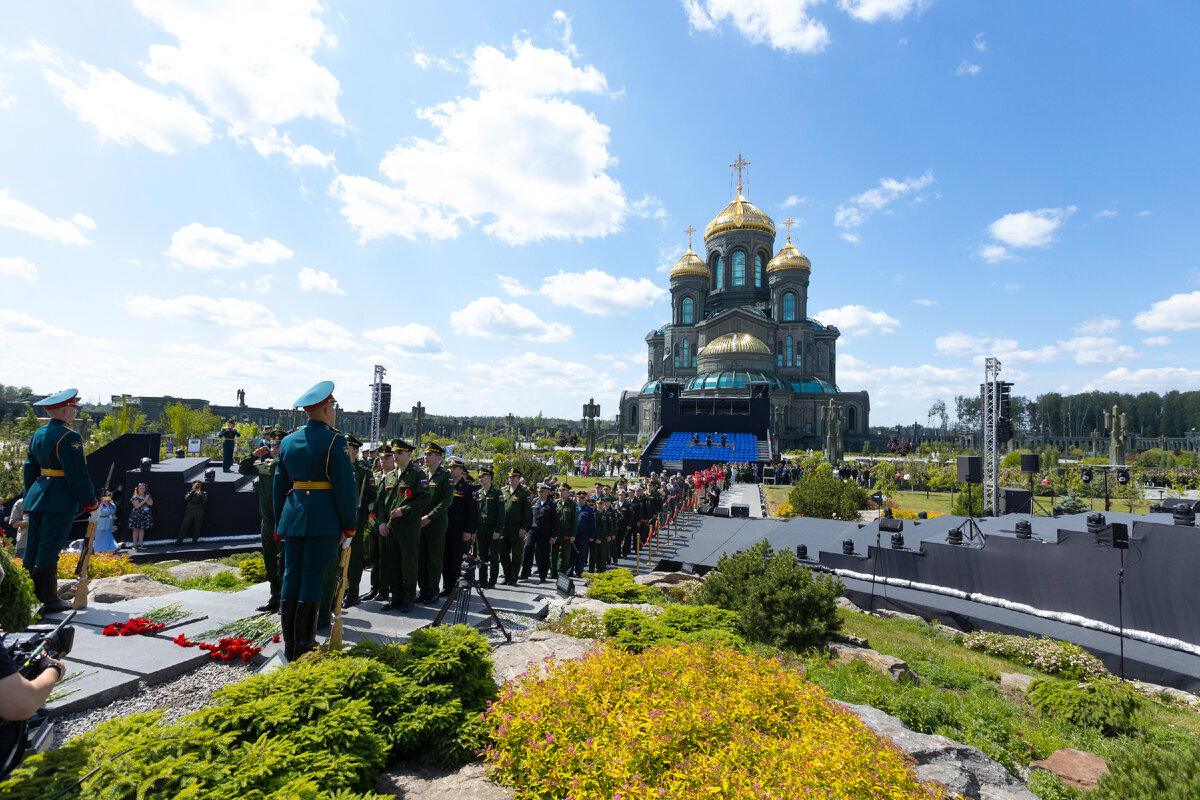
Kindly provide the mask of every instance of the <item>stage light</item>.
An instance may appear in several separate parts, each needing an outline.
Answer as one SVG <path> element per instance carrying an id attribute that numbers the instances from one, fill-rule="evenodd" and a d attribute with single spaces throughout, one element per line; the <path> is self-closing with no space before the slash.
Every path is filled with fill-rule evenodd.
<path id="1" fill-rule="evenodd" d="M 1093 471 L 1090 467 L 1086 467 L 1081 470 L 1081 481 L 1085 484 L 1090 484 L 1093 479 Z"/>
<path id="2" fill-rule="evenodd" d="M 808 556 L 807 545 L 801 544 L 796 546 L 796 555 L 799 560 L 808 560 Z"/>
<path id="3" fill-rule="evenodd" d="M 181 458 L 186 457 L 186 449 L 181 447 L 175 450 L 175 458 Z"/>
<path id="4" fill-rule="evenodd" d="M 844 555 L 854 555 L 855 551 L 855 545 L 852 539 L 848 538 L 843 541 L 842 547 Z"/>
<path id="5" fill-rule="evenodd" d="M 917 515 L 918 520 L 928 520 L 928 515 L 926 511 L 920 511 Z"/>
<path id="6" fill-rule="evenodd" d="M 904 549 L 904 535 L 898 532 L 891 535 L 891 547 L 894 549 Z"/>
<path id="7" fill-rule="evenodd" d="M 1149 513 L 1162 513 L 1163 509 L 1160 503 L 1151 503 L 1149 506 Z"/>
<path id="8" fill-rule="evenodd" d="M 1191 507 L 1183 505 L 1177 505 L 1172 508 L 1173 524 L 1183 526 L 1193 526 L 1195 521 L 1195 513 Z"/>
<path id="9" fill-rule="evenodd" d="M 947 542 L 952 545 L 963 545 L 963 538 L 961 530 L 957 528 L 951 528 L 947 534 Z"/>
<path id="10" fill-rule="evenodd" d="M 150 473 L 152 466 L 152 460 L 148 457 L 143 457 L 140 462 L 140 470 L 144 473 Z"/>
<path id="11" fill-rule="evenodd" d="M 205 470 L 204 474 L 204 478 L 205 482 L 210 483 L 215 482 L 216 472 L 214 468 L 210 468 Z"/>
<path id="12" fill-rule="evenodd" d="M 1016 538 L 1028 540 L 1032 538 L 1032 527 L 1030 521 L 1026 520 L 1018 520 L 1016 523 Z"/>
<path id="13" fill-rule="evenodd" d="M 1106 523 L 1104 515 L 1098 512 L 1088 513 L 1086 519 L 1088 532 L 1092 534 L 1098 534 L 1104 530 Z"/>
<path id="14" fill-rule="evenodd" d="M 879 520 L 879 531 L 884 532 L 895 533 L 903 530 L 903 520 L 889 517 Z"/>
<path id="15" fill-rule="evenodd" d="M 1130 480 L 1130 471 L 1126 468 L 1122 467 L 1117 469 L 1117 483 L 1120 485 L 1127 485 Z"/>

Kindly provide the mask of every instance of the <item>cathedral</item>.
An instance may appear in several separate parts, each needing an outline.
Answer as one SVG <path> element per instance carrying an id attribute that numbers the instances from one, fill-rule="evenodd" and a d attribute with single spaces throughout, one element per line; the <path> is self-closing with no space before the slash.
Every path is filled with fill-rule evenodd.
<path id="1" fill-rule="evenodd" d="M 837 386 L 836 347 L 839 331 L 808 316 L 808 293 L 812 263 L 790 240 L 791 219 L 786 243 L 776 252 L 776 223 L 742 195 L 741 169 L 748 164 L 738 157 L 738 196 L 714 217 L 703 230 L 703 257 L 692 250 L 690 226 L 688 251 L 670 268 L 671 320 L 645 336 L 648 353 L 647 381 L 641 389 L 621 393 L 622 429 L 650 439 L 659 427 L 659 397 L 663 381 L 681 382 L 683 399 L 747 398 L 751 381 L 770 384 L 771 429 L 774 451 L 824 447 L 826 433 L 821 408 L 832 401 L 841 408 L 842 440 L 848 447 L 866 436 L 869 423 L 869 397 L 865 391 L 843 392 Z"/>

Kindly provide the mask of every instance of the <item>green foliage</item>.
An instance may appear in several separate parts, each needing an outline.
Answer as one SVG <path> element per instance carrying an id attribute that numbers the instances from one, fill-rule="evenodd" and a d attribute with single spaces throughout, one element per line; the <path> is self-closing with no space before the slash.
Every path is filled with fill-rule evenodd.
<path id="1" fill-rule="evenodd" d="M 539 438 L 534 443 L 534 447 L 539 450 L 549 450 L 555 446 L 555 440 L 547 438 Z"/>
<path id="2" fill-rule="evenodd" d="M 1015 661 L 1048 674 L 1068 679 L 1098 678 L 1108 676 L 1109 672 L 1095 656 L 1076 644 L 1042 637 L 1026 637 L 977 631 L 964 636 L 962 642 L 964 647 Z"/>
<path id="3" fill-rule="evenodd" d="M 171 574 L 166 567 L 156 564 L 138 565 L 139 570 L 155 581 L 185 589 L 194 589 L 221 592 L 235 592 L 243 590 L 251 585 L 241 579 L 233 572 L 222 572 L 217 574 L 184 579 L 180 579 Z"/>
<path id="4" fill-rule="evenodd" d="M 545 622 L 539 625 L 539 629 L 577 638 L 592 639 L 605 637 L 606 633 L 605 627 L 600 616 L 584 609 L 578 609 L 563 616 L 557 620 Z"/>
<path id="5" fill-rule="evenodd" d="M 51 797 L 93 769 L 100 768 L 75 795 L 83 800 L 211 800 L 290 800 L 294 798 L 341 800 L 384 800 L 370 790 L 380 770 L 396 759 L 453 767 L 468 760 L 483 743 L 480 715 L 494 695 L 486 639 L 464 625 L 416 631 L 409 645 L 368 645 L 359 651 L 364 657 L 342 655 L 310 656 L 284 668 L 251 677 L 216 692 L 213 706 L 190 714 L 177 723 L 161 726 L 161 711 L 106 722 L 55 751 L 31 757 L 0 786 L 0 795 L 17 800 Z"/>
<path id="6" fill-rule="evenodd" d="M 632 572 L 626 568 L 618 568 L 593 575 L 588 579 L 587 596 L 605 603 L 652 603 L 661 602 L 663 595 L 660 590 L 635 583 Z"/>
<path id="7" fill-rule="evenodd" d="M 1109 761 L 1109 772 L 1101 777 L 1098 788 L 1088 796 L 1096 800 L 1200 800 L 1200 741 L 1192 741 L 1181 747 L 1166 749 L 1136 741 L 1118 751 Z"/>
<path id="8" fill-rule="evenodd" d="M 494 437 L 482 440 L 482 443 L 485 447 L 489 447 L 496 455 L 503 455 L 511 452 L 513 447 L 511 440 L 503 437 Z"/>
<path id="9" fill-rule="evenodd" d="M 1066 785 L 1059 776 L 1046 770 L 1032 769 L 1025 786 L 1042 800 L 1081 800 L 1094 796 L 1084 790 L 1071 787 Z"/>
<path id="10" fill-rule="evenodd" d="M 829 633 L 839 630 L 841 623 L 835 604 L 836 599 L 845 589 L 839 578 L 823 573 L 815 573 L 797 563 L 795 558 L 788 550 L 771 554 L 769 542 L 764 541 L 735 556 L 724 554 L 719 558 L 717 570 L 708 574 L 695 598 L 697 604 L 712 605 L 737 612 L 740 616 L 740 631 L 747 640 L 795 651 L 818 646 Z"/>
<path id="11" fill-rule="evenodd" d="M 42 424 L 36 413 L 31 405 L 26 405 L 25 410 L 21 418 L 17 421 L 14 432 L 16 438 L 27 442 Z"/>
<path id="12" fill-rule="evenodd" d="M 238 566 L 239 576 L 245 583 L 253 585 L 266 581 L 267 577 L 265 563 L 261 553 L 254 553 L 248 558 L 242 560 Z"/>
<path id="13" fill-rule="evenodd" d="M 1138 718 L 1143 710 L 1143 700 L 1127 683 L 1114 679 L 1099 679 L 1085 682 L 1062 680 L 1037 680 L 1030 685 L 1027 696 L 1032 705 L 1043 715 L 1059 717 L 1078 727 L 1097 728 L 1110 735 L 1131 731 L 1138 727 Z"/>
<path id="14" fill-rule="evenodd" d="M 145 430 L 147 423 L 147 419 L 137 406 L 127 403 L 119 408 L 115 408 L 100 421 L 93 434 L 93 443 L 98 445 L 108 443 L 125 434 Z"/>
<path id="15" fill-rule="evenodd" d="M 505 476 L 514 466 L 521 471 L 531 492 L 536 485 L 551 473 L 552 469 L 541 461 L 525 454 L 511 456 L 503 455 L 499 450 L 493 460 L 494 472 L 499 485 L 505 485 Z"/>
<path id="16" fill-rule="evenodd" d="M 738 633 L 739 619 L 736 613 L 713 606 L 673 606 L 666 608 L 657 618 L 633 609 L 611 609 L 604 614 L 603 623 L 606 635 L 614 640 L 614 645 L 630 652 L 639 653 L 652 647 L 689 642 L 712 644 L 721 642 L 728 646 L 740 649 L 746 644 Z"/>
<path id="17" fill-rule="evenodd" d="M 201 438 L 212 434 L 222 427 L 223 420 L 215 414 L 206 406 L 201 409 L 194 409 L 182 403 L 173 403 L 166 406 L 162 414 L 161 425 L 166 431 L 174 435 L 177 446 L 185 446 L 190 438 Z"/>
<path id="18" fill-rule="evenodd" d="M 0 551 L 0 567 L 3 571 L 3 578 L 0 582 L 0 629 L 14 633 L 24 631 L 34 620 L 34 613 L 38 604 L 30 575 L 10 555 L 9 546 L 1 546 Z"/>
<path id="19" fill-rule="evenodd" d="M 1064 514 L 1071 514 L 1082 513 L 1088 511 L 1090 507 L 1089 501 L 1073 493 L 1071 493 L 1061 499 L 1057 504 L 1062 510 Z"/>
<path id="20" fill-rule="evenodd" d="M 955 496 L 952 508 L 952 514 L 959 516 L 965 516 L 981 517 L 983 513 L 984 493 L 982 487 L 972 485 L 970 493 L 966 492 L 967 484 L 957 484 L 958 492 Z M 968 500 L 971 505 L 968 507 Z"/>
<path id="21" fill-rule="evenodd" d="M 867 492 L 852 481 L 844 481 L 834 477 L 829 463 L 806 462 L 801 476 L 790 492 L 787 501 L 798 515 L 817 518 L 850 520 L 857 519 L 858 511 L 867 508 Z"/>

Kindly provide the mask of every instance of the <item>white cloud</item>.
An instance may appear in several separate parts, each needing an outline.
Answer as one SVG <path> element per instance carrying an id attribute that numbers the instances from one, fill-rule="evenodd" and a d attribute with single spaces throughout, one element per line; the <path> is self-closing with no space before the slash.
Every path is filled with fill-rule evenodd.
<path id="1" fill-rule="evenodd" d="M 330 153 L 324 153 L 310 145 L 295 145 L 288 133 L 279 134 L 273 127 L 264 136 L 251 136 L 251 142 L 258 153 L 268 159 L 276 153 L 283 155 L 289 165 L 293 167 L 312 166 L 327 168 L 333 165 L 336 157 Z"/>
<path id="2" fill-rule="evenodd" d="M 362 337 L 370 342 L 381 345 L 390 353 L 402 355 L 417 354 L 432 354 L 441 352 L 443 348 L 442 340 L 432 328 L 418 323 L 389 326 L 364 332 Z"/>
<path id="3" fill-rule="evenodd" d="M 781 207 L 785 209 L 794 207 L 800 204 L 807 202 L 807 198 L 794 194 L 790 195 L 782 202 Z"/>
<path id="4" fill-rule="evenodd" d="M 993 281 L 992 286 L 1007 292 L 1014 292 L 1022 288 L 1021 284 L 1014 282 L 1007 282 L 1002 284 Z"/>
<path id="5" fill-rule="evenodd" d="M 858 336 L 876 332 L 883 334 L 893 333 L 900 326 L 900 322 L 883 311 L 874 311 L 864 306 L 852 304 L 838 308 L 821 311 L 815 316 L 823 323 L 837 327 L 849 336 Z"/>
<path id="6" fill-rule="evenodd" d="M 5 336 L 0 338 L 7 340 L 9 334 L 33 334 L 65 339 L 72 337 L 71 331 L 52 325 L 34 317 L 25 312 L 9 309 L 0 309 L 0 330 Z"/>
<path id="7" fill-rule="evenodd" d="M 73 221 L 60 218 L 54 219 L 42 212 L 11 197 L 7 190 L 0 190 L 0 225 L 29 233 L 44 239 L 65 244 L 86 245 L 90 243 L 80 228 L 94 228 L 96 224 L 87 217 L 78 213 Z M 86 220 L 88 224 L 80 224 L 80 220 Z"/>
<path id="8" fill-rule="evenodd" d="M 1166 346 L 1174 342 L 1171 338 L 1164 336 L 1154 336 L 1152 337 L 1147 337 L 1142 339 L 1143 343 L 1148 346 Z"/>
<path id="9" fill-rule="evenodd" d="M 515 40 L 510 55 L 486 44 L 477 47 L 468 62 L 470 83 L 479 93 L 418 110 L 417 115 L 436 129 L 436 139 L 412 138 L 397 145 L 381 160 L 380 171 L 397 185 L 385 202 L 376 202 L 370 212 L 372 224 L 356 226 L 364 238 L 395 234 L 455 235 L 459 218 L 471 224 L 485 218 L 484 232 L 513 245 L 553 238 L 599 237 L 620 230 L 628 213 L 661 217 L 654 198 L 646 197 L 631 206 L 619 182 L 606 172 L 616 161 L 609 152 L 609 128 L 568 96 L 578 93 L 605 94 L 608 90 L 605 76 L 592 66 L 576 66 L 567 52 L 534 46 L 529 40 Z M 342 212 L 351 220 L 364 214 L 348 203 Z M 427 222 L 434 232 L 413 223 Z M 400 222 L 390 223 L 388 216 L 400 217 Z M 336 196 L 347 194 L 344 185 Z"/>
<path id="10" fill-rule="evenodd" d="M 589 314 L 604 316 L 609 316 L 651 306 L 666 297 L 667 292 L 646 278 L 615 277 L 599 269 L 590 269 L 582 273 L 570 273 L 560 272 L 544 279 L 539 293 L 558 305 L 572 307 Z"/>
<path id="11" fill-rule="evenodd" d="M 1004 244 L 1014 248 L 1047 247 L 1054 242 L 1056 233 L 1070 216 L 1077 210 L 1074 205 L 1063 208 L 1044 208 L 1033 211 L 1025 211 L 1007 214 L 990 224 L 988 230 L 993 237 Z"/>
<path id="12" fill-rule="evenodd" d="M 172 234 L 171 243 L 166 253 L 177 265 L 200 269 L 230 269 L 243 267 L 251 263 L 268 264 L 293 257 L 293 251 L 269 237 L 250 244 L 237 235 L 229 233 L 218 227 L 207 227 L 197 223 L 190 223 Z"/>
<path id="13" fill-rule="evenodd" d="M 466 335 L 487 338 L 510 338 L 538 342 L 561 342 L 570 338 L 573 332 L 569 326 L 559 323 L 547 323 L 540 319 L 535 312 L 516 303 L 506 304 L 496 297 L 480 297 L 463 308 L 450 314 L 450 322 L 456 331 Z"/>
<path id="14" fill-rule="evenodd" d="M 979 32 L 974 39 L 974 46 L 977 51 L 982 52 L 987 51 L 988 47 L 985 37 L 985 34 Z"/>
<path id="15" fill-rule="evenodd" d="M 644 193 L 643 199 L 633 202 L 630 206 L 630 212 L 644 218 L 663 219 L 667 216 L 661 201 L 657 198 Z"/>
<path id="16" fill-rule="evenodd" d="M 659 265 L 656 271 L 663 272 L 668 272 L 675 263 L 682 257 L 687 249 L 682 245 L 668 245 L 659 248 Z"/>
<path id="17" fill-rule="evenodd" d="M 838 7 L 860 21 L 873 23 L 885 17 L 895 21 L 901 20 L 913 9 L 921 10 L 922 0 L 838 0 Z"/>
<path id="18" fill-rule="evenodd" d="M 319 47 L 336 48 L 336 38 L 320 19 L 321 8 L 317 0 L 261 0 L 250 4 L 234 0 L 213 0 L 202 5 L 186 0 L 134 0 L 138 10 L 178 40 L 178 46 L 151 44 L 143 69 L 153 80 L 186 88 L 212 116 L 227 122 L 232 137 L 260 139 L 254 145 L 265 154 L 288 151 L 279 143 L 287 141 L 275 128 L 296 119 L 323 119 L 340 129 L 345 124 L 336 102 L 341 87 L 335 76 L 312 58 Z M 301 159 L 313 156 L 303 153 Z"/>
<path id="19" fill-rule="evenodd" d="M 4 84 L 3 80 L 0 80 L 0 109 L 6 108 L 14 104 L 17 100 L 17 96 L 12 94 L 6 94 L 4 88 Z"/>
<path id="20" fill-rule="evenodd" d="M 938 352 L 951 355 L 966 356 L 982 352 L 990 340 L 986 338 L 978 338 L 956 331 L 935 338 L 935 346 Z"/>
<path id="21" fill-rule="evenodd" d="M 457 70 L 447 59 L 428 55 L 421 48 L 417 48 L 412 55 L 412 62 L 421 69 L 426 70 L 431 66 L 435 66 L 448 72 L 456 72 Z"/>
<path id="22" fill-rule="evenodd" d="M 458 236 L 458 227 L 453 218 L 428 205 L 419 205 L 406 198 L 403 191 L 362 176 L 338 175 L 330 185 L 329 195 L 342 203 L 341 213 L 352 228 L 358 232 L 360 243 L 390 236 L 399 236 L 415 240 L 420 233 L 437 241 Z"/>
<path id="23" fill-rule="evenodd" d="M 534 294 L 534 290 L 528 288 L 521 284 L 517 278 L 510 276 L 497 274 L 496 278 L 498 283 L 503 291 L 510 296 L 516 297 Z"/>
<path id="24" fill-rule="evenodd" d="M 995 356 L 1005 364 L 1006 368 L 1020 364 L 1045 363 L 1069 357 L 1079 364 L 1110 363 L 1136 357 L 1140 355 L 1130 347 L 1121 344 L 1112 337 L 1096 335 L 1085 335 L 1057 341 L 1054 345 L 1044 345 L 1035 349 L 1022 349 L 1017 340 L 985 337 L 975 337 L 956 331 L 937 338 L 934 342 L 938 352 L 949 355 L 969 357 L 981 364 L 984 356 Z M 1094 330 L 1112 330 L 1105 327 L 1106 320 L 1094 320 L 1090 328 Z M 1087 322 L 1077 330 L 1090 326 Z"/>
<path id="25" fill-rule="evenodd" d="M 1075 330 L 1078 334 L 1090 336 L 1100 336 L 1111 333 L 1118 329 L 1122 323 L 1118 320 L 1110 317 L 1101 316 L 1086 321 L 1076 326 Z"/>
<path id="26" fill-rule="evenodd" d="M 1189 293 L 1180 293 L 1172 295 L 1166 299 L 1153 303 L 1150 309 L 1138 313 L 1133 320 L 1134 326 L 1142 330 L 1153 331 L 1161 330 L 1182 331 L 1200 328 L 1200 290 Z"/>
<path id="27" fill-rule="evenodd" d="M 907 178 L 902 181 L 891 178 L 881 178 L 878 187 L 870 189 L 849 199 L 846 204 L 839 205 L 835 213 L 834 222 L 836 226 L 842 229 L 842 237 L 853 242 L 859 241 L 859 236 L 853 231 L 866 222 L 872 214 L 895 200 L 923 189 L 935 182 L 932 172 L 927 170 L 923 175 L 917 178 Z"/>
<path id="28" fill-rule="evenodd" d="M 471 390 L 482 394 L 475 401 L 499 409 L 507 397 L 518 396 L 528 398 L 531 403 L 546 402 L 538 398 L 563 397 L 578 397 L 581 403 L 590 395 L 599 398 L 615 394 L 620 388 L 612 377 L 606 373 L 597 371 L 594 365 L 559 360 L 541 353 L 527 352 L 518 355 L 508 356 L 493 362 L 466 365 L 469 372 L 479 380 L 478 387 Z"/>
<path id="29" fill-rule="evenodd" d="M 1097 336 L 1080 336 L 1064 341 L 1058 341 L 1058 347 L 1064 354 L 1070 354 L 1077 364 L 1108 363 L 1130 359 L 1139 355 L 1130 347 L 1120 344 L 1113 337 Z"/>
<path id="30" fill-rule="evenodd" d="M 920 298 L 912 300 L 912 302 L 919 305 L 926 306 L 934 306 L 938 304 L 935 300 Z"/>
<path id="31" fill-rule="evenodd" d="M 259 303 L 230 297 L 216 298 L 198 295 L 185 295 L 174 298 L 158 298 L 142 295 L 132 295 L 122 303 L 126 313 L 133 317 L 166 319 L 171 322 L 197 322 L 226 327 L 244 328 L 268 324 L 273 326 L 277 323 L 270 309 Z"/>
<path id="32" fill-rule="evenodd" d="M 171 155 L 207 144 L 214 137 L 208 120 L 181 97 L 171 97 L 137 84 L 121 73 L 111 69 L 104 71 L 82 62 L 78 77 L 73 79 L 48 67 L 43 70 L 44 77 L 65 105 L 75 113 L 79 119 L 94 126 L 102 139 L 123 145 L 140 144 L 160 154 Z"/>
<path id="33" fill-rule="evenodd" d="M 304 267 L 298 273 L 299 286 L 301 291 L 317 291 L 335 295 L 343 295 L 347 294 L 338 284 L 338 280 L 326 272 Z"/>
<path id="34" fill-rule="evenodd" d="M 1147 391 L 1165 392 L 1172 390 L 1186 391 L 1200 389 L 1200 370 L 1193 370 L 1182 367 L 1160 367 L 1131 370 L 1126 367 L 1119 367 L 1083 387 L 1083 391 L 1122 391 L 1132 393 Z"/>
<path id="35" fill-rule="evenodd" d="M 1116 216 L 1119 213 L 1115 210 L 1111 209 L 1105 209 L 1098 212 L 1093 217 L 1098 219 L 1102 218 L 1108 218 Z"/>
<path id="36" fill-rule="evenodd" d="M 982 68 L 980 65 L 972 63 L 964 59 L 958 66 L 954 72 L 958 75 L 963 75 L 976 76 L 981 72 Z"/>
<path id="37" fill-rule="evenodd" d="M 252 288 L 255 292 L 264 294 L 269 292 L 271 289 L 273 274 L 266 274 L 254 279 L 251 285 Z"/>
<path id="38" fill-rule="evenodd" d="M 36 279 L 38 271 L 35 265 L 24 257 L 0 257 L 0 276 L 18 278 L 33 283 Z"/>
<path id="39" fill-rule="evenodd" d="M 979 255 L 985 259 L 989 263 L 995 263 L 1004 260 L 1011 260 L 1017 258 L 1002 245 L 991 244 L 982 246 L 979 251 Z"/>
<path id="40" fill-rule="evenodd" d="M 1153 213 L 1148 210 L 1139 211 L 1135 216 L 1140 218 L 1149 216 Z"/>
<path id="41" fill-rule="evenodd" d="M 929 400 L 963 394 L 969 395 L 978 391 L 978 378 L 975 370 L 962 367 L 947 368 L 925 364 L 910 366 L 893 365 L 883 366 L 873 365 L 848 353 L 838 353 L 838 385 L 865 389 L 872 392 L 872 406 L 886 407 L 907 401 Z"/>
<path id="42" fill-rule="evenodd" d="M 266 326 L 245 331 L 230 339 L 231 344 L 236 344 L 249 353 L 253 354 L 279 350 L 297 352 L 309 351 L 334 352 L 340 357 L 351 351 L 361 349 L 361 345 L 348 330 L 334 322 L 321 318 L 310 318 L 297 321 L 288 326 Z"/>
<path id="43" fill-rule="evenodd" d="M 823 51 L 830 43 L 830 36 L 824 24 L 808 15 L 808 6 L 812 5 L 812 0 L 682 0 L 691 29 L 701 31 L 714 31 L 727 20 L 748 40 L 755 43 L 767 43 L 774 49 L 795 53 L 817 53 Z M 863 0 L 863 5 L 871 5 L 875 0 Z"/>

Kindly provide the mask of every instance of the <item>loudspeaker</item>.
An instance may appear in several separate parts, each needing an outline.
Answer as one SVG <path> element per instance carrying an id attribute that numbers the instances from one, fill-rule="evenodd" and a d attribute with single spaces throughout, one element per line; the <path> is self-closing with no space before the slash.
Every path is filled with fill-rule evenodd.
<path id="1" fill-rule="evenodd" d="M 1016 524 L 1016 538 L 1028 540 L 1032 538 L 1032 528 L 1030 520 L 1019 520 Z"/>
<path id="2" fill-rule="evenodd" d="M 740 517 L 749 518 L 749 506 L 746 504 L 733 504 L 731 507 L 731 515 L 734 517 Z"/>
<path id="3" fill-rule="evenodd" d="M 714 517 L 720 517 L 727 518 L 731 516 L 729 508 L 725 507 L 715 507 L 712 513 Z"/>
<path id="4" fill-rule="evenodd" d="M 1112 532 L 1112 547 L 1115 549 L 1129 549 L 1129 537 L 1127 524 L 1118 522 L 1115 522 L 1110 525 Z"/>
<path id="5" fill-rule="evenodd" d="M 966 483 L 977 484 L 982 483 L 982 456 L 957 456 L 957 478 L 960 483 Z"/>
<path id="6" fill-rule="evenodd" d="M 1035 473 L 1040 471 L 1040 454 L 1020 454 L 1020 468 L 1023 473 Z"/>
<path id="7" fill-rule="evenodd" d="M 1163 512 L 1171 513 L 1177 507 L 1183 507 L 1189 509 L 1194 513 L 1200 511 L 1200 501 L 1184 498 L 1166 498 L 1161 501 L 1161 508 Z"/>
<path id="8" fill-rule="evenodd" d="M 1032 514 L 1032 494 L 1029 490 L 1001 487 L 998 501 L 1000 514 L 1010 514 L 1014 513 L 1025 514 Z"/>
<path id="9" fill-rule="evenodd" d="M 896 533 L 903 530 L 903 520 L 892 518 L 881 518 L 879 521 L 879 529 L 881 532 Z"/>
<path id="10" fill-rule="evenodd" d="M 697 513 L 704 515 L 712 515 L 713 511 L 713 506 L 706 504 L 698 506 Z"/>

